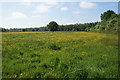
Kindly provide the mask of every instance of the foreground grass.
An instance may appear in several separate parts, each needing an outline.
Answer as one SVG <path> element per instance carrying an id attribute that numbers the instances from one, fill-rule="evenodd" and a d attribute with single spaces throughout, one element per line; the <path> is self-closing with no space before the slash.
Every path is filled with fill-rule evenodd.
<path id="1" fill-rule="evenodd" d="M 21 32 L 15 33 L 17 32 L 11 33 L 3 33 L 2 42 L 2 57 L 3 55 L 2 62 L 3 78 L 117 78 L 118 76 L 118 45 L 117 43 L 118 39 L 117 35 L 103 34 L 98 33 L 82 32 Z"/>

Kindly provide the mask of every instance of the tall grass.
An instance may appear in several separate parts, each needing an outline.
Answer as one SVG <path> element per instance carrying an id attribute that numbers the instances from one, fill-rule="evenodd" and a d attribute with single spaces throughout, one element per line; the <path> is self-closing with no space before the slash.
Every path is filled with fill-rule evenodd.
<path id="1" fill-rule="evenodd" d="M 3 38 L 2 39 L 2 54 L 3 56 L 2 61 L 3 65 L 2 63 L 3 78 L 117 78 L 118 76 L 118 36 L 116 35 L 106 34 L 102 33 L 84 32 L 18 32 L 20 33 L 14 32 L 7 32 L 2 34 Z"/>

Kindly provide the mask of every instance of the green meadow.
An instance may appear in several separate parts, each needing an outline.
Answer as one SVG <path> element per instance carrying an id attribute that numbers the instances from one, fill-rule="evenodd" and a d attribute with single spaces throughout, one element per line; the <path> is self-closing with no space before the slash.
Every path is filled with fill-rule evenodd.
<path id="1" fill-rule="evenodd" d="M 56 32 L 52 32 L 46 31 L 48 32 L 6 32 L 2 33 L 2 78 L 118 78 L 118 36 L 115 34 L 96 33 L 92 32 Z"/>

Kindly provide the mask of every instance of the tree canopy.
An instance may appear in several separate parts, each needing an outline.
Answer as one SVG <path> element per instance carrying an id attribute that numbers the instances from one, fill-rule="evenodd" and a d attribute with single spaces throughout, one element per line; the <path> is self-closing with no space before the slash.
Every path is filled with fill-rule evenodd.
<path id="1" fill-rule="evenodd" d="M 115 17 L 118 15 L 113 11 L 111 10 L 107 10 L 109 11 L 102 13 L 104 14 L 100 14 L 102 15 L 100 16 L 102 21 L 106 21 L 110 18 L 112 17 L 110 16 Z"/>
<path id="2" fill-rule="evenodd" d="M 58 29 L 58 25 L 55 21 L 51 21 L 47 26 L 47 28 L 51 31 L 57 31 Z"/>

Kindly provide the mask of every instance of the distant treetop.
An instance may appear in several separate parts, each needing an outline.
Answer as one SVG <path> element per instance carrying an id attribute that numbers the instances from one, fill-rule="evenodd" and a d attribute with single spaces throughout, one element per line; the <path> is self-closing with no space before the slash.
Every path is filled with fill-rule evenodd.
<path id="1" fill-rule="evenodd" d="M 47 26 L 47 28 L 51 31 L 57 31 L 58 29 L 58 25 L 55 21 L 51 21 Z"/>
<path id="2" fill-rule="evenodd" d="M 117 15 L 114 11 L 110 10 L 108 10 L 102 14 L 101 13 L 101 17 L 100 15 L 102 21 L 106 21 L 110 18 L 112 17 L 116 17 Z"/>

